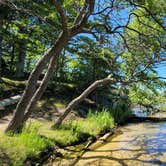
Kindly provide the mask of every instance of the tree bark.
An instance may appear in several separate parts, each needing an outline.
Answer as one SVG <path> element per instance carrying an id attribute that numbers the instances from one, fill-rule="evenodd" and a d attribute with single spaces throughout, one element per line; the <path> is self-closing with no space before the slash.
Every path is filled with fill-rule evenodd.
<path id="1" fill-rule="evenodd" d="M 22 39 L 19 44 L 19 51 L 17 60 L 16 69 L 16 77 L 18 77 L 19 78 L 24 76 L 24 69 L 25 65 L 26 53 L 27 42 L 26 39 Z"/>
<path id="2" fill-rule="evenodd" d="M 39 93 L 36 90 L 38 79 L 46 65 L 50 60 L 53 56 L 54 56 L 58 57 L 61 51 L 66 44 L 67 44 L 68 38 L 65 33 L 61 33 L 59 37 L 52 48 L 51 49 L 38 63 L 34 70 L 32 72 L 28 80 L 28 82 L 25 90 L 21 99 L 18 104 L 16 108 L 16 110 L 12 119 L 5 131 L 6 132 L 10 132 L 8 131 L 15 132 L 19 132 L 22 127 L 24 122 L 25 122 L 24 115 L 27 107 L 29 107 L 27 111 L 29 112 L 29 109 L 33 108 L 36 103 L 36 99 L 39 97 L 35 97 L 35 95 Z M 38 89 L 40 88 L 44 90 L 46 88 L 43 88 L 45 83 L 44 79 Z M 48 82 L 49 78 L 49 76 L 47 80 Z M 34 100 L 30 100 L 33 98 Z M 46 77 L 43 78 L 45 79 Z M 36 93 L 34 92 L 36 91 Z M 47 73 L 46 74 L 47 76 Z M 34 98 L 33 97 L 34 95 Z"/>
<path id="3" fill-rule="evenodd" d="M 48 68 L 48 70 L 39 87 L 33 96 L 33 97 L 28 105 L 26 109 L 26 113 L 24 117 L 24 122 L 26 122 L 26 121 L 29 117 L 33 111 L 34 108 L 37 102 L 41 97 L 45 90 L 47 86 L 51 76 L 53 74 L 55 66 L 57 63 L 58 58 L 59 57 L 55 56 L 51 59 L 51 62 Z"/>
<path id="4" fill-rule="evenodd" d="M 13 66 L 14 68 L 13 64 L 14 65 L 15 51 L 15 45 L 13 43 L 12 49 L 10 63 L 10 72 L 13 73 Z"/>
<path id="5" fill-rule="evenodd" d="M 52 127 L 53 128 L 54 128 L 60 125 L 62 122 L 70 112 L 74 106 L 78 105 L 81 102 L 93 91 L 98 87 L 98 86 L 107 84 L 112 82 L 113 84 L 114 80 L 112 78 L 108 77 L 105 78 L 100 80 L 98 80 L 93 83 L 79 96 L 71 101 L 66 108 L 64 112 L 59 118 L 56 122 Z"/>

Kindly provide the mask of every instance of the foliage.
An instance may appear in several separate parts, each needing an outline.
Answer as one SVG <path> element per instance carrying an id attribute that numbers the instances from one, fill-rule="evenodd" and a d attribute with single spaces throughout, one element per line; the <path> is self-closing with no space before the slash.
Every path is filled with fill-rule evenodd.
<path id="1" fill-rule="evenodd" d="M 156 88 L 149 87 L 144 84 L 138 84 L 130 88 L 130 90 L 129 97 L 132 103 L 136 105 L 149 106 L 156 107 L 160 107 L 160 105 L 165 104 L 166 99 L 162 93 L 162 92 L 155 89 Z"/>
<path id="2" fill-rule="evenodd" d="M 126 122 L 131 116 L 132 118 L 132 112 L 130 108 L 127 104 L 128 103 L 117 102 L 117 103 L 116 107 L 110 109 L 110 112 L 114 119 L 117 124 L 121 124 Z"/>

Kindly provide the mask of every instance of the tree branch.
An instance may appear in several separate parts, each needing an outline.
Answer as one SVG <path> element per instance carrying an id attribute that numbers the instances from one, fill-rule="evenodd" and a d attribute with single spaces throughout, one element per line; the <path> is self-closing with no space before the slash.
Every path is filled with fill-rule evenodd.
<path id="1" fill-rule="evenodd" d="M 62 24 L 62 28 L 66 33 L 67 31 L 67 18 L 64 10 L 60 3 L 59 4 L 58 0 L 52 0 L 53 3 L 56 9 L 60 16 Z"/>
<path id="2" fill-rule="evenodd" d="M 94 10 L 95 0 L 85 0 L 85 5 L 84 3 L 85 8 L 84 11 L 86 11 L 83 15 L 81 12 L 83 11 L 80 11 L 80 14 L 78 14 L 78 17 L 82 18 L 80 19 L 79 23 L 78 21 L 76 18 L 75 22 L 78 22 L 77 24 L 76 24 L 71 27 L 71 35 L 75 35 L 80 32 L 82 32 L 82 30 L 85 25 L 86 24 L 89 17 L 93 11 Z"/>

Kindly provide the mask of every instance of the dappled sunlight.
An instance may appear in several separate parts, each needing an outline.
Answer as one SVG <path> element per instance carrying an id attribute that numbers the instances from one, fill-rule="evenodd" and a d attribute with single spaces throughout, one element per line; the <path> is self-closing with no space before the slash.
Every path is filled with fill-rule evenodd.
<path id="1" fill-rule="evenodd" d="M 108 165 L 106 164 L 113 165 L 150 165 L 148 166 L 155 164 L 157 165 L 166 164 L 166 146 L 165 142 L 166 132 L 165 123 L 156 124 L 146 123 L 140 123 L 142 124 L 132 125 L 128 125 L 128 126 L 121 129 L 123 133 L 123 134 L 119 135 L 111 140 L 103 146 L 85 153 L 79 160 L 76 165 L 95 165 L 96 162 L 99 166 L 101 162 L 102 164 L 100 165 Z"/>

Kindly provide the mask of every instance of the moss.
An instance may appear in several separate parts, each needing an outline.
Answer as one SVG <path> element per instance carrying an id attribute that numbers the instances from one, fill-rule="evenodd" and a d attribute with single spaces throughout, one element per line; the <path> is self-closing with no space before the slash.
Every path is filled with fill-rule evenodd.
<path id="1" fill-rule="evenodd" d="M 2 77 L 2 80 L 4 84 L 16 87 L 23 86 L 27 85 L 26 84 L 26 81 L 22 81 L 12 80 L 8 78 Z"/>

